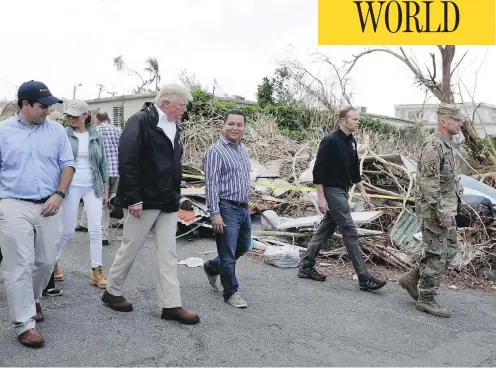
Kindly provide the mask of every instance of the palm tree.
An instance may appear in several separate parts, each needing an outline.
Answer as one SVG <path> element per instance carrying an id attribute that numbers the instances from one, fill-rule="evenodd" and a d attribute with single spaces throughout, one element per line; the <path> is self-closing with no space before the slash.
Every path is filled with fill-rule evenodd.
<path id="1" fill-rule="evenodd" d="M 155 81 L 155 87 L 158 92 L 159 88 L 159 84 L 161 79 L 159 67 L 159 63 L 155 57 L 148 57 L 146 61 L 147 67 L 143 70 L 150 73 L 150 79 L 149 83 Z"/>
<path id="2" fill-rule="evenodd" d="M 136 71 L 132 69 L 130 69 L 124 61 L 122 55 L 119 56 L 114 58 L 113 61 L 114 67 L 119 71 L 127 70 L 138 76 L 141 80 L 142 81 L 142 85 L 137 87 L 136 92 L 136 93 L 140 93 L 143 87 L 151 82 L 149 81 L 145 81 L 143 77 Z"/>

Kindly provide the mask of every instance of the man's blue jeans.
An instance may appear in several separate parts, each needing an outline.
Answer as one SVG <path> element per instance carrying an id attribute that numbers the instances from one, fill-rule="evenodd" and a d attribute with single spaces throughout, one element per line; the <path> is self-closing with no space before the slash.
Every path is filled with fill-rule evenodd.
<path id="1" fill-rule="evenodd" d="M 224 222 L 225 226 L 222 234 L 215 234 L 216 240 L 218 255 L 215 259 L 205 262 L 204 266 L 205 270 L 209 275 L 214 276 L 220 275 L 221 283 L 223 287 L 223 296 L 226 301 L 231 295 L 238 291 L 238 282 L 236 278 L 235 271 L 236 260 L 243 255 L 249 250 L 251 242 L 251 220 L 248 205 L 238 205 L 221 199 L 219 204 L 220 214 Z"/>

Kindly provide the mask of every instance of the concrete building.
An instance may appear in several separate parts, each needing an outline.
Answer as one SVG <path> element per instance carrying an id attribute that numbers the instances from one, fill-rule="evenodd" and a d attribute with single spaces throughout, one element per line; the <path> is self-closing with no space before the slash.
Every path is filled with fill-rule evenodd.
<path id="1" fill-rule="evenodd" d="M 377 119 L 383 122 L 391 125 L 398 128 L 402 128 L 414 126 L 415 122 L 397 117 L 394 117 L 376 114 L 370 113 L 367 112 L 367 107 L 363 106 L 356 106 L 360 113 L 360 116 L 364 117 L 368 117 L 373 119 Z"/>
<path id="2" fill-rule="evenodd" d="M 90 100 L 86 100 L 90 108 L 98 108 L 102 111 L 107 112 L 114 125 L 123 125 L 132 115 L 140 110 L 145 102 L 153 102 L 157 92 L 148 92 L 137 94 L 127 95 L 96 99 Z M 242 96 L 234 96 L 232 97 L 216 97 L 219 101 L 234 102 L 240 105 L 255 105 L 255 102 L 245 100 Z"/>
<path id="3" fill-rule="evenodd" d="M 496 135 L 496 105 L 493 105 L 485 103 L 458 103 L 457 106 L 461 109 L 463 116 L 467 116 L 473 119 L 476 131 L 480 137 L 485 137 L 486 133 L 483 128 L 487 131 L 487 135 Z M 395 117 L 399 119 L 404 119 L 413 122 L 420 122 L 427 128 L 434 128 L 437 124 L 437 118 L 436 109 L 439 104 L 399 104 L 395 106 Z M 482 126 L 481 121 L 484 125 L 484 127 Z"/>

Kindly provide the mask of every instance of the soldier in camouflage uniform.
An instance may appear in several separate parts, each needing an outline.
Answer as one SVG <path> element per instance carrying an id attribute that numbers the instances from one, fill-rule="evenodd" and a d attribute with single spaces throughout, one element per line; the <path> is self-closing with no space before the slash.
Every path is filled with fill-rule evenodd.
<path id="1" fill-rule="evenodd" d="M 461 126 L 460 110 L 456 106 L 442 103 L 437 110 L 438 120 L 438 129 L 426 139 L 422 146 L 418 165 L 417 178 L 418 188 L 416 202 L 416 209 L 422 218 L 422 231 L 423 251 L 419 266 L 399 278 L 398 283 L 417 301 L 416 309 L 440 317 L 451 318 L 451 312 L 441 306 L 435 301 L 434 296 L 439 287 L 442 275 L 446 267 L 451 263 L 457 252 L 457 237 L 455 217 L 458 210 L 463 189 L 460 180 L 460 172 L 453 145 L 452 137 L 460 132 Z"/>

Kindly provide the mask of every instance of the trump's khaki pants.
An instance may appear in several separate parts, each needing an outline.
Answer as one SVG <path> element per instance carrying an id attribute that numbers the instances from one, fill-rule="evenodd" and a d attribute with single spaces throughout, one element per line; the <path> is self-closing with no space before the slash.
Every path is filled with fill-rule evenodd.
<path id="1" fill-rule="evenodd" d="M 144 210 L 142 215 L 139 219 L 129 213 L 124 223 L 122 242 L 109 271 L 107 282 L 107 291 L 114 296 L 121 296 L 126 278 L 138 254 L 143 247 L 150 229 L 154 231 L 156 247 L 156 267 L 158 300 L 160 308 L 172 308 L 182 306 L 177 270 L 176 235 L 178 212 L 166 213 L 159 210 Z"/>
<path id="2" fill-rule="evenodd" d="M 36 314 L 35 303 L 41 298 L 43 289 L 48 285 L 56 259 L 56 244 L 60 239 L 62 227 L 62 221 L 60 212 L 54 216 L 42 217 L 40 213 L 43 205 L 15 199 L 0 199 L 0 244 L 3 257 L 3 274 L 7 297 L 10 319 L 14 327 L 15 333 L 19 335 L 27 330 L 36 327 L 34 318 Z"/>

